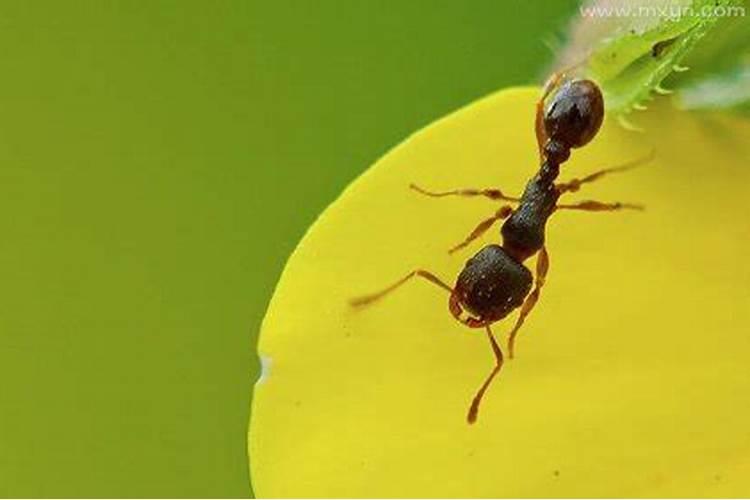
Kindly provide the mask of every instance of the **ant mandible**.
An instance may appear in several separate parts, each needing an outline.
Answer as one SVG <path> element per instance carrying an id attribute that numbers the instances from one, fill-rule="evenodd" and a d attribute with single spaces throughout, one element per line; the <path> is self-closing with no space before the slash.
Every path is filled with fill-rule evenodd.
<path id="1" fill-rule="evenodd" d="M 549 78 L 536 105 L 535 128 L 540 157 L 540 169 L 529 182 L 520 198 L 506 196 L 500 189 L 461 189 L 445 192 L 430 192 L 411 184 L 411 188 L 424 195 L 435 197 L 452 196 L 478 196 L 515 203 L 516 207 L 506 203 L 491 217 L 481 222 L 463 242 L 450 249 L 451 253 L 466 246 L 487 231 L 496 222 L 504 220 L 501 230 L 502 245 L 492 244 L 486 246 L 467 261 L 453 288 L 432 273 L 423 269 L 414 270 L 395 283 L 379 292 L 353 299 L 351 305 L 357 307 L 366 306 L 383 297 L 415 277 L 420 277 L 450 293 L 449 310 L 456 319 L 468 327 L 485 329 L 496 360 L 495 365 L 472 400 L 467 417 L 469 424 L 476 421 L 480 403 L 486 390 L 503 365 L 503 353 L 494 336 L 490 326 L 520 307 L 520 313 L 510 334 L 507 347 L 509 358 L 513 359 L 515 338 L 521 326 L 538 301 L 549 267 L 549 257 L 545 245 L 545 228 L 547 220 L 556 210 L 615 211 L 625 209 L 642 209 L 641 205 L 587 201 L 562 205 L 558 201 L 562 194 L 578 191 L 581 185 L 593 182 L 610 173 L 625 171 L 649 159 L 645 158 L 562 183 L 555 183 L 560 165 L 569 159 L 571 149 L 582 147 L 591 141 L 600 129 L 604 115 L 604 101 L 600 89 L 593 81 L 585 79 L 568 79 L 562 71 Z M 535 279 L 523 262 L 537 254 Z"/>

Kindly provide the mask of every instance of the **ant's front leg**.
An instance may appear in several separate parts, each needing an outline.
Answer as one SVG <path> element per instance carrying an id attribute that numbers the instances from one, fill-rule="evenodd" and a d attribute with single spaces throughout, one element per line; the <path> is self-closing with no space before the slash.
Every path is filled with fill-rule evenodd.
<path id="1" fill-rule="evenodd" d="M 513 212 L 511 205 L 505 205 L 496 211 L 496 213 L 491 217 L 479 223 L 477 226 L 464 241 L 453 247 L 449 251 L 451 254 L 465 247 L 486 232 L 495 222 L 508 218 Z"/>
<path id="2" fill-rule="evenodd" d="M 513 360 L 514 354 L 514 346 L 517 333 L 528 315 L 533 309 L 538 301 L 543 286 L 544 286 L 549 268 L 549 257 L 546 248 L 542 247 L 537 257 L 536 268 L 535 289 L 526 297 L 516 322 L 509 336 L 508 345 L 508 350 L 509 358 Z"/>
<path id="3" fill-rule="evenodd" d="M 417 192 L 426 196 L 433 197 L 460 196 L 469 197 L 482 196 L 492 200 L 500 200 L 516 202 L 520 201 L 519 198 L 507 196 L 499 189 L 475 189 L 471 188 L 463 189 L 458 189 L 441 192 L 436 192 L 428 191 L 414 184 L 410 184 L 410 188 Z"/>
<path id="4" fill-rule="evenodd" d="M 350 300 L 350 306 L 358 308 L 370 305 L 372 303 L 379 300 L 392 292 L 413 278 L 418 277 L 422 278 L 435 285 L 453 294 L 453 289 L 446 283 L 431 272 L 422 269 L 418 269 L 411 272 L 396 282 L 382 290 L 375 293 L 355 298 Z"/>

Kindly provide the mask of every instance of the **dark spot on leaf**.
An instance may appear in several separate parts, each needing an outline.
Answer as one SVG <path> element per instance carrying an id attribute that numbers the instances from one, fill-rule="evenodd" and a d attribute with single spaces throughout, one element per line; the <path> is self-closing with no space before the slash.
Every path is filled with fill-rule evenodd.
<path id="1" fill-rule="evenodd" d="M 674 37 L 674 38 L 663 40 L 654 44 L 651 51 L 652 57 L 657 58 L 661 56 L 664 52 L 667 49 L 677 41 L 678 37 Z"/>

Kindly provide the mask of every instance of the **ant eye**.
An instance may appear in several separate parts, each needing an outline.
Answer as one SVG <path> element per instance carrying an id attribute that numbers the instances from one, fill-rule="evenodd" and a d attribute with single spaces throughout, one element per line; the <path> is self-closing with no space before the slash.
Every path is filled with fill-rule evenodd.
<path id="1" fill-rule="evenodd" d="M 604 114 L 604 104 L 601 92 L 596 84 L 589 80 L 574 80 L 566 83 L 556 92 L 546 108 L 544 118 L 544 125 L 548 138 L 569 148 L 578 148 L 588 143 L 597 133 L 602 123 Z"/>

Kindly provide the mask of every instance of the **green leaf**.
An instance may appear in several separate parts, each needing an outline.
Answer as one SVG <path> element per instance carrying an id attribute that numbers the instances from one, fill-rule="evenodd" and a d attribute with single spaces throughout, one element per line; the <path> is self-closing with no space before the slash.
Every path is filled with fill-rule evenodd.
<path id="1" fill-rule="evenodd" d="M 736 57 L 738 51 L 723 53 L 721 58 L 715 57 L 716 52 L 727 46 L 746 46 L 748 42 L 744 29 L 732 30 L 723 37 L 714 35 L 722 31 L 718 27 L 733 24 L 744 27 L 745 8 L 741 0 L 666 0 L 650 1 L 640 0 L 616 1 L 596 0 L 583 5 L 580 10 L 580 19 L 572 25 L 570 44 L 560 57 L 558 68 L 579 64 L 574 71 L 575 75 L 595 79 L 602 88 L 609 112 L 621 115 L 640 108 L 656 93 L 672 93 L 661 85 L 668 76 L 687 70 L 683 65 L 686 59 L 697 47 L 706 44 L 711 50 L 705 50 L 697 60 L 702 66 L 715 65 L 716 61 Z M 681 80 L 675 77 L 675 85 Z"/>
<path id="2" fill-rule="evenodd" d="M 736 67 L 726 72 L 701 79 L 681 90 L 678 95 L 678 104 L 685 109 L 729 109 L 746 112 L 750 112 L 750 60 L 746 60 Z"/>
<path id="3" fill-rule="evenodd" d="M 694 70 L 684 74 L 675 82 L 678 86 L 677 103 L 680 107 L 691 110 L 718 109 L 745 112 L 750 112 L 750 16 L 732 18 L 722 23 L 721 29 L 714 32 L 711 37 L 695 49 L 686 60 L 686 64 Z"/>

